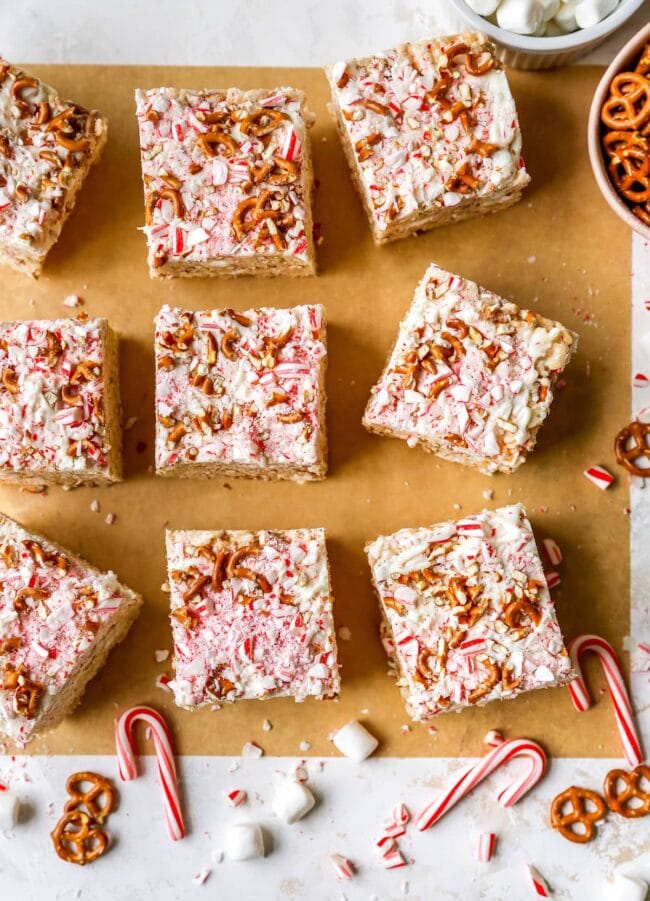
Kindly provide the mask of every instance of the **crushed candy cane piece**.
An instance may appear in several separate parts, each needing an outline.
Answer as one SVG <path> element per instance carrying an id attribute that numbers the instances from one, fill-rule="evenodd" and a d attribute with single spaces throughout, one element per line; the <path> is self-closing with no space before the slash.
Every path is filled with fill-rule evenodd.
<path id="1" fill-rule="evenodd" d="M 495 833 L 487 832 L 483 832 L 479 834 L 476 849 L 476 858 L 478 862 L 484 863 L 490 861 L 494 852 L 496 841 L 496 837 Z"/>
<path id="2" fill-rule="evenodd" d="M 246 791 L 239 789 L 235 789 L 226 794 L 226 796 L 228 803 L 231 807 L 236 808 L 242 805 L 246 802 L 248 797 Z"/>
<path id="3" fill-rule="evenodd" d="M 544 878 L 534 866 L 526 864 L 525 869 L 529 884 L 533 891 L 533 893 L 536 897 L 547 898 L 551 896 L 550 890 Z"/>
<path id="4" fill-rule="evenodd" d="M 262 748 L 254 742 L 246 742 L 242 748 L 241 755 L 243 757 L 253 759 L 258 759 L 262 757 L 264 753 Z"/>
<path id="5" fill-rule="evenodd" d="M 585 470 L 583 473 L 587 479 L 602 490 L 605 490 L 610 487 L 614 480 L 614 476 L 601 466 L 592 466 Z"/>
<path id="6" fill-rule="evenodd" d="M 551 538 L 546 538 L 542 540 L 542 545 L 547 558 L 550 564 L 554 566 L 561 564 L 563 559 L 561 550 L 557 542 Z"/>
<path id="7" fill-rule="evenodd" d="M 487 746 L 491 747 L 495 747 L 503 742 L 504 738 L 501 732 L 497 730 L 489 730 L 486 734 L 484 738 L 484 742 Z"/>
<path id="8" fill-rule="evenodd" d="M 643 373 L 639 372 L 634 375 L 633 379 L 633 383 L 634 387 L 640 388 L 644 388 L 650 386 L 650 377 Z"/>
<path id="9" fill-rule="evenodd" d="M 63 301 L 64 306 L 68 307 L 73 308 L 77 307 L 83 304 L 83 300 L 79 296 L 74 294 L 69 294 Z"/>
<path id="10" fill-rule="evenodd" d="M 561 583 L 561 579 L 559 573 L 556 571 L 547 571 L 545 574 L 546 581 L 547 583 L 547 587 L 551 590 L 558 587 Z"/>
<path id="11" fill-rule="evenodd" d="M 194 875 L 193 880 L 193 884 L 200 885 L 204 884 L 210 875 L 211 871 L 209 868 L 202 868 L 199 872 Z"/>
<path id="12" fill-rule="evenodd" d="M 157 663 L 161 663 L 165 661 L 169 658 L 169 650 L 160 649 L 162 650 L 155 650 L 154 653 L 155 660 Z"/>
<path id="13" fill-rule="evenodd" d="M 334 869 L 338 879 L 341 880 L 349 880 L 353 878 L 354 874 L 354 866 L 352 862 L 341 854 L 334 853 L 327 856 Z"/>

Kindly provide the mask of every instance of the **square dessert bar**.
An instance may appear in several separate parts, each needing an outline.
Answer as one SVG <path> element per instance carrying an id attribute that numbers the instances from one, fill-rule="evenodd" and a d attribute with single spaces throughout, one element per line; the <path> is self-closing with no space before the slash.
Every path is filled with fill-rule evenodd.
<path id="1" fill-rule="evenodd" d="M 326 338 L 323 308 L 319 305 L 305 305 L 287 309 L 261 308 L 238 312 L 231 310 L 190 312 L 163 306 L 156 320 L 156 469 L 159 474 L 189 477 L 234 476 L 302 481 L 324 478 L 326 470 L 325 392 Z"/>
<path id="2" fill-rule="evenodd" d="M 406 529 L 378 538 L 366 547 L 374 585 L 381 605 L 383 642 L 394 664 L 408 713 L 417 721 L 424 721 L 438 713 L 510 698 L 528 690 L 563 685 L 574 677 L 555 614 L 529 521 L 522 505 L 514 505 L 426 528 Z"/>
<path id="3" fill-rule="evenodd" d="M 338 697 L 339 679 L 325 533 L 323 529 L 300 529 L 287 531 L 167 531 L 167 549 L 175 675 L 170 684 L 177 704 L 189 710 L 223 701 L 289 696 L 300 702 L 309 696 L 321 699 Z"/>
<path id="4" fill-rule="evenodd" d="M 118 581 L 113 572 L 104 573 L 43 537 L 29 532 L 8 517 L 0 515 L 0 733 L 20 743 L 26 742 L 37 733 L 56 726 L 78 703 L 87 684 L 104 663 L 110 650 L 126 636 L 142 605 L 142 598 Z"/>
<path id="5" fill-rule="evenodd" d="M 20 321 L 0 323 L 0 480 L 21 484 L 43 485 L 57 483 L 71 486 L 115 482 L 121 479 L 120 416 L 118 350 L 117 338 L 105 319 L 80 318 L 74 319 Z"/>
<path id="6" fill-rule="evenodd" d="M 35 277 L 39 275 L 48 252 L 57 240 L 64 223 L 74 206 L 76 197 L 92 164 L 98 160 L 106 140 L 107 121 L 96 111 L 89 111 L 75 103 L 60 98 L 56 90 L 30 74 L 0 58 L 0 262 Z"/>
<path id="7" fill-rule="evenodd" d="M 404 45 L 369 57 L 337 63 L 327 70 L 332 92 L 332 109 L 355 183 L 367 213 L 375 241 L 381 243 L 435 227 L 506 208 L 516 202 L 529 180 L 521 154 L 521 136 L 514 101 L 501 63 L 495 58 L 493 45 L 481 34 L 463 34 Z"/>
<path id="8" fill-rule="evenodd" d="M 576 349 L 578 337 L 560 324 L 520 308 L 472 282 L 431 265 L 418 286 L 382 376 L 372 390 L 362 423 L 370 432 L 405 439 L 411 447 L 419 445 L 445 459 L 471 466 L 486 474 L 513 471 L 523 463 L 536 442 L 537 432 L 550 411 L 554 386 Z"/>
<path id="9" fill-rule="evenodd" d="M 164 88 L 136 92 L 145 201 L 145 226 L 150 274 L 157 277 L 204 275 L 309 275 L 315 272 L 311 200 L 313 176 L 308 131 L 312 116 L 306 110 L 303 92 L 285 87 L 272 90 L 241 91 L 236 89 L 195 91 Z"/>

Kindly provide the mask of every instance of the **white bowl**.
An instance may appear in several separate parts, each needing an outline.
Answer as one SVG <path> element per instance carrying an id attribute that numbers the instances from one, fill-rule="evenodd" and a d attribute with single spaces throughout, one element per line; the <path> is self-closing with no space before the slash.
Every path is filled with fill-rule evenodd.
<path id="1" fill-rule="evenodd" d="M 464 0 L 448 0 L 457 12 L 466 20 L 473 30 L 482 31 L 496 44 L 498 56 L 505 64 L 516 68 L 529 69 L 542 69 L 566 65 L 585 55 L 605 40 L 628 20 L 643 4 L 645 0 L 621 0 L 618 7 L 608 16 L 596 25 L 561 36 L 535 36 L 519 35 L 496 26 L 483 17 L 475 13 Z"/>

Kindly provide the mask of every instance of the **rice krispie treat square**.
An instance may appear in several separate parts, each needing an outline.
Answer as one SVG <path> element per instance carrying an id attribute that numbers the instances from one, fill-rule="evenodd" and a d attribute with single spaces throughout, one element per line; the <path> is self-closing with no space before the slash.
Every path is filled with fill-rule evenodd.
<path id="1" fill-rule="evenodd" d="M 521 308 L 468 280 L 431 265 L 418 286 L 382 376 L 372 390 L 362 423 L 370 432 L 405 439 L 411 447 L 419 445 L 445 459 L 471 466 L 486 474 L 515 471 L 535 445 L 538 431 L 550 411 L 555 384 L 577 347 L 577 336 L 560 324 Z"/>
<path id="2" fill-rule="evenodd" d="M 103 665 L 110 650 L 126 636 L 142 605 L 142 598 L 118 581 L 113 572 L 102 572 L 42 536 L 31 533 L 9 518 L 0 514 L 0 733 L 22 744 L 36 734 L 55 727 L 77 705 L 88 682 Z"/>
<path id="3" fill-rule="evenodd" d="M 308 129 L 312 121 L 302 92 L 286 86 L 272 90 L 180 90 L 162 88 L 136 92 L 145 201 L 145 226 L 150 274 L 156 277 L 204 275 L 311 275 L 315 270 L 311 200 L 313 178 Z"/>
<path id="4" fill-rule="evenodd" d="M 106 140 L 107 122 L 96 110 L 90 111 L 71 101 L 61 99 L 56 90 L 34 76 L 0 58 L 0 262 L 34 277 L 39 276 L 47 254 L 58 238 L 64 223 L 73 209 L 77 195 L 91 166 L 99 159 Z"/>
<path id="5" fill-rule="evenodd" d="M 338 697 L 339 680 L 329 572 L 324 529 L 299 529 L 286 531 L 167 531 L 167 549 L 175 675 L 170 685 L 179 706 L 192 709 L 218 702 L 289 696 L 300 702 L 309 696 L 319 699 Z"/>
<path id="6" fill-rule="evenodd" d="M 23 485 L 61 484 L 70 486 L 108 483 L 121 480 L 119 373 L 117 337 L 105 319 L 80 317 L 75 319 L 17 321 L 0 323 L 0 480 Z"/>
<path id="7" fill-rule="evenodd" d="M 566 684 L 574 676 L 556 616 L 529 521 L 521 504 L 473 515 L 456 522 L 447 522 L 424 528 L 405 529 L 377 539 L 366 546 L 373 582 L 380 603 L 384 644 L 394 665 L 407 710 L 415 721 L 424 721 L 441 712 L 513 698 L 523 692 Z"/>
<path id="8" fill-rule="evenodd" d="M 424 230 L 503 209 L 515 203 L 529 180 L 521 154 L 521 137 L 515 105 L 502 64 L 496 59 L 494 46 L 481 34 L 469 33 L 405 44 L 384 53 L 337 63 L 327 70 L 332 92 L 332 109 L 354 181 L 366 211 L 376 243 L 383 243 Z"/>
<path id="9" fill-rule="evenodd" d="M 326 332 L 322 305 L 304 305 L 287 309 L 259 308 L 236 313 L 233 309 L 193 312 L 163 306 L 156 320 L 156 469 L 159 474 L 189 477 L 240 476 L 268 479 L 316 480 L 325 477 L 327 451 L 325 407 Z"/>

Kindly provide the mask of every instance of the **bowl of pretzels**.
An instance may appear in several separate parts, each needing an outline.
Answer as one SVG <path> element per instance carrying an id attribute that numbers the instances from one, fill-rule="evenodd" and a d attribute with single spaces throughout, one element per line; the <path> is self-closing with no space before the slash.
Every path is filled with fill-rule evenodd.
<path id="1" fill-rule="evenodd" d="M 623 48 L 606 71 L 595 92 L 590 112 L 588 130 L 588 145 L 591 164 L 596 180 L 603 195 L 616 214 L 635 231 L 650 241 L 650 24 L 643 27 Z"/>

